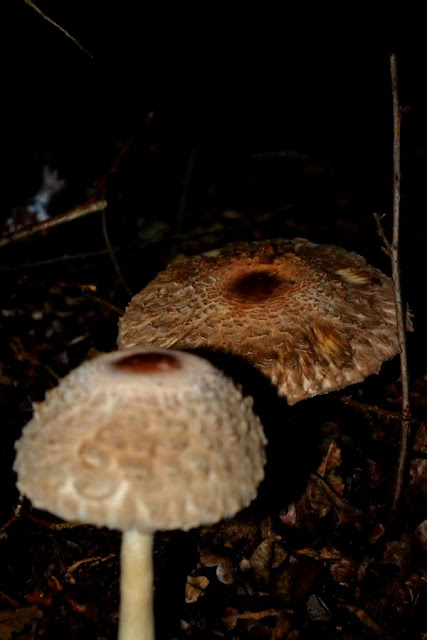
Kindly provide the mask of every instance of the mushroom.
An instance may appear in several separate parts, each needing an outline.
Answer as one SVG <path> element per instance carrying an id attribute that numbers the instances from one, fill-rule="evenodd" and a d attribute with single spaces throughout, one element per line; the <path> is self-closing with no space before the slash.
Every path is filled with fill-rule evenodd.
<path id="1" fill-rule="evenodd" d="M 154 531 L 180 528 L 184 530 L 231 516 L 251 502 L 263 477 L 265 437 L 259 420 L 252 411 L 252 398 L 243 396 L 233 381 L 200 357 L 182 352 L 141 348 L 102 355 L 81 365 L 62 380 L 35 409 L 35 413 L 16 444 L 17 454 L 13 469 L 18 473 L 17 487 L 38 507 L 65 519 L 123 531 L 121 553 L 121 596 L 119 638 L 123 640 L 150 639 L 154 637 L 152 606 L 152 544 Z"/>
<path id="2" fill-rule="evenodd" d="M 399 353 L 393 284 L 391 279 L 367 263 L 363 257 L 333 245 L 320 245 L 301 238 L 254 242 L 236 242 L 198 256 L 182 258 L 173 262 L 132 299 L 120 322 L 118 347 L 125 348 L 143 344 L 161 347 L 192 349 L 206 348 L 245 358 L 269 378 L 291 405 L 305 398 L 339 389 L 363 380 L 369 375 L 378 372 L 383 362 Z"/>

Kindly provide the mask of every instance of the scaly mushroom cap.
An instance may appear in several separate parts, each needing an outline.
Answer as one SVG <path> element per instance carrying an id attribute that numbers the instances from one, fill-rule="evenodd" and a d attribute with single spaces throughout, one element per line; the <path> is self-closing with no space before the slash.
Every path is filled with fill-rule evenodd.
<path id="1" fill-rule="evenodd" d="M 259 419 L 252 413 L 252 398 L 244 398 L 233 382 L 209 363 L 194 355 L 174 351 L 137 349 L 104 355 L 83 364 L 72 372 L 36 406 L 34 414 L 16 445 L 17 453 L 14 468 L 18 475 L 18 487 L 37 508 L 47 510 L 63 518 L 121 530 L 133 528 L 145 532 L 163 529 L 188 528 L 217 521 L 236 512 L 250 503 L 263 476 L 265 438 Z"/>
<path id="2" fill-rule="evenodd" d="M 379 371 L 382 363 L 399 352 L 392 280 L 370 265 L 360 256 L 332 245 L 319 245 L 297 237 L 291 240 L 279 239 L 273 241 L 232 243 L 223 248 L 200 255 L 176 260 L 133 298 L 120 322 L 119 347 L 124 348 L 142 344 L 186 349 L 209 348 L 243 357 L 261 370 L 278 388 L 278 392 L 293 404 L 305 398 L 343 388 Z"/>

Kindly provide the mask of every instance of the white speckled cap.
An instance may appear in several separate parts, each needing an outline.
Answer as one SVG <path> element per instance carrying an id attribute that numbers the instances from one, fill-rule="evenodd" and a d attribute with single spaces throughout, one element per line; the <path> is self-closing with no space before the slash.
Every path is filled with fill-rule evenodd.
<path id="1" fill-rule="evenodd" d="M 369 375 L 378 372 L 383 362 L 399 353 L 393 284 L 391 279 L 367 263 L 363 257 L 333 245 L 320 245 L 301 238 L 254 242 L 236 242 L 206 254 L 176 260 L 133 298 L 120 322 L 119 348 L 141 345 L 185 349 L 208 348 L 247 359 L 277 386 L 279 394 L 286 397 L 290 405 L 316 394 L 326 393 L 362 381 Z"/>
<path id="2" fill-rule="evenodd" d="M 106 354 L 85 363 L 73 371 L 35 407 L 35 413 L 16 445 L 17 453 L 14 468 L 18 475 L 17 486 L 32 502 L 35 507 L 46 510 L 64 519 L 124 530 L 133 528 L 145 532 L 163 529 L 188 528 L 211 523 L 232 515 L 251 502 L 263 477 L 265 437 L 259 419 L 253 414 L 251 397 L 243 398 L 240 391 L 232 381 L 202 358 L 178 351 L 139 348 Z"/>

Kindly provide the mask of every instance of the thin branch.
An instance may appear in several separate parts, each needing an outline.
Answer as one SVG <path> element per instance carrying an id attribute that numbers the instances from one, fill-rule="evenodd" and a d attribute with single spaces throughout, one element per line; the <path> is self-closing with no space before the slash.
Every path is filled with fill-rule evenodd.
<path id="1" fill-rule="evenodd" d="M 88 526 L 86 523 L 50 520 L 42 516 L 39 511 L 30 509 L 31 510 L 24 510 L 23 514 L 27 519 L 44 528 L 56 531 L 59 531 L 79 528 Z"/>
<path id="2" fill-rule="evenodd" d="M 32 0 L 25 0 L 23 1 L 41 16 L 41 17 L 56 28 L 61 32 L 75 44 L 80 50 L 86 54 L 91 58 L 93 58 L 93 55 L 74 37 L 71 34 L 43 12 Z"/>
<path id="3" fill-rule="evenodd" d="M 322 476 L 316 473 L 311 473 L 310 476 L 309 483 L 323 493 L 331 503 L 337 514 L 341 523 L 352 523 L 358 530 L 367 530 L 370 526 L 370 524 L 368 516 L 344 498 L 338 495 L 334 490 Z"/>
<path id="4" fill-rule="evenodd" d="M 374 212 L 374 217 L 377 227 L 377 231 L 384 245 L 382 248 L 384 252 L 390 257 L 392 251 L 391 244 L 388 239 L 382 225 L 382 220 L 385 214 L 380 215 Z"/>
<path id="5" fill-rule="evenodd" d="M 135 246 L 140 250 L 162 245 L 167 246 L 185 240 L 224 235 L 249 228 L 267 223 L 271 220 L 287 211 L 294 209 L 294 205 L 285 205 L 273 211 L 261 214 L 250 221 L 239 224 L 226 226 L 218 224 L 214 224 L 209 227 L 201 229 L 198 227 L 183 234 L 174 234 L 167 237 L 160 236 L 148 241 L 142 242 L 138 242 L 128 247 Z M 122 248 L 113 246 L 109 249 L 107 248 L 94 251 L 72 254 L 68 254 L 36 262 L 28 262 L 15 266 L 0 267 L 0 272 L 5 271 L 16 271 L 19 269 L 29 269 L 47 266 L 51 264 L 74 260 L 85 260 L 102 256 L 110 255 L 110 250 L 117 254 Z M 5 244 L 12 241 L 7 238 Z"/>
<path id="6" fill-rule="evenodd" d="M 61 224 L 67 223 L 87 215 L 106 209 L 108 203 L 104 200 L 98 200 L 100 201 L 86 203 L 55 217 L 23 229 L 14 234 L 0 239 L 0 247 L 4 246 L 11 243 L 27 239 L 38 233 L 44 232 L 52 228 Z"/>
<path id="7" fill-rule="evenodd" d="M 376 638 L 384 640 L 394 640 L 395 636 L 391 636 L 363 609 L 354 605 L 347 604 L 343 604 L 339 607 L 348 611 L 348 612 L 357 617 L 364 626 L 373 634 Z"/>
<path id="8" fill-rule="evenodd" d="M 117 553 L 112 553 L 106 556 L 97 556 L 80 559 L 74 562 L 65 572 L 65 578 L 69 581 L 75 584 L 75 580 L 72 575 L 72 574 L 83 565 L 90 564 L 91 566 L 95 566 L 101 563 L 107 562 L 109 560 L 117 558 Z"/>
<path id="9" fill-rule="evenodd" d="M 391 253 L 392 279 L 394 283 L 396 310 L 398 337 L 400 348 L 401 385 L 402 399 L 402 415 L 400 445 L 392 508 L 392 519 L 397 517 L 405 474 L 411 419 L 411 413 L 409 395 L 409 380 L 406 344 L 406 311 L 403 303 L 400 274 L 399 247 L 400 225 L 400 186 L 401 182 L 400 149 L 401 110 L 399 102 L 398 78 L 396 54 L 392 54 L 390 58 L 390 68 L 392 88 L 393 110 L 393 235 L 390 249 Z"/>
<path id="10" fill-rule="evenodd" d="M 95 196 L 102 193 L 106 190 L 109 179 L 113 175 L 118 171 L 120 164 L 125 156 L 127 155 L 134 141 L 134 137 L 131 137 L 123 144 L 113 162 L 104 175 L 98 182 L 95 188 Z M 115 254 L 115 250 L 111 243 L 108 232 L 106 216 L 106 211 L 104 210 L 102 214 L 102 231 L 105 243 L 110 259 L 121 282 L 128 295 L 131 297 L 133 294 L 124 277 Z"/>
<path id="11" fill-rule="evenodd" d="M 88 291 L 83 289 L 83 295 L 87 298 L 98 304 L 106 307 L 106 308 L 120 316 L 124 315 L 125 309 L 113 304 L 108 301 L 97 296 Z"/>
<path id="12" fill-rule="evenodd" d="M 19 270 L 24 270 L 37 268 L 65 262 L 79 260 L 85 263 L 84 267 L 105 263 L 105 260 L 89 263 L 88 259 L 108 256 L 109 260 L 109 252 L 106 248 L 96 251 L 84 252 L 72 254 L 66 254 L 49 259 L 32 262 L 25 262 L 15 266 L 0 266 L 0 272 L 16 272 Z M 119 247 L 113 247 L 113 251 L 119 251 Z"/>
<path id="13" fill-rule="evenodd" d="M 84 297 L 88 299 L 93 301 L 98 304 L 104 306 L 113 312 L 120 316 L 124 314 L 125 311 L 126 310 L 96 295 L 97 287 L 96 285 L 77 282 L 63 281 L 59 281 L 58 284 L 61 288 L 68 289 L 77 289 L 81 291 Z"/>
<path id="14" fill-rule="evenodd" d="M 124 288 L 130 297 L 134 294 L 131 289 L 128 285 L 124 277 L 119 264 L 116 258 L 114 247 L 112 245 L 109 236 L 106 222 L 106 218 L 105 211 L 103 211 L 102 216 L 102 231 L 104 239 L 111 261 L 118 276 Z"/>
<path id="15" fill-rule="evenodd" d="M 365 413 L 369 413 L 374 414 L 388 421 L 401 421 L 402 417 L 401 413 L 396 412 L 381 408 L 374 405 L 370 405 L 354 400 L 348 396 L 344 396 L 339 399 L 342 404 L 350 406 L 360 410 Z M 416 426 L 427 428 L 427 422 L 410 416 L 411 424 L 418 425 Z"/>
<path id="16" fill-rule="evenodd" d="M 7 536 L 7 531 L 9 527 L 21 518 L 23 510 L 24 496 L 20 493 L 17 504 L 14 509 L 12 514 L 8 520 L 0 528 L 0 540 L 4 540 Z"/>
<path id="17" fill-rule="evenodd" d="M 98 194 L 102 194 L 106 190 L 108 182 L 111 176 L 117 173 L 120 164 L 123 159 L 129 151 L 134 141 L 134 137 L 131 137 L 122 145 L 117 155 L 114 159 L 111 165 L 103 176 L 98 180 L 94 190 L 95 194 L 91 199 L 96 199 Z"/>

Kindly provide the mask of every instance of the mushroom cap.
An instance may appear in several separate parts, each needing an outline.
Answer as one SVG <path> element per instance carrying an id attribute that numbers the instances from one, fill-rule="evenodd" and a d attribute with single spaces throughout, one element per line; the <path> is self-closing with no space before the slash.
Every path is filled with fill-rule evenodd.
<path id="1" fill-rule="evenodd" d="M 49 511 L 62 518 L 121 530 L 134 529 L 145 532 L 163 529 L 185 529 L 214 522 L 233 514 L 250 503 L 263 476 L 265 437 L 259 420 L 252 411 L 252 398 L 243 396 L 233 381 L 200 357 L 182 352 L 150 349 L 135 349 L 103 355 L 84 363 L 72 372 L 36 406 L 34 416 L 25 427 L 21 438 L 16 444 L 17 453 L 14 468 L 18 475 L 17 486 L 32 502 L 35 507 Z"/>
<path id="2" fill-rule="evenodd" d="M 391 279 L 367 263 L 363 257 L 333 245 L 320 245 L 301 238 L 254 242 L 238 242 L 198 256 L 178 259 L 157 275 L 141 292 L 134 296 L 119 324 L 119 348 L 126 348 L 141 344 L 188 349 L 209 348 L 242 357 L 248 360 L 270 379 L 291 405 L 305 398 L 339 389 L 362 380 L 369 375 L 378 372 L 383 362 L 399 352 L 393 283 Z"/>

